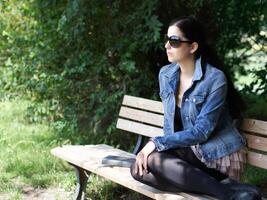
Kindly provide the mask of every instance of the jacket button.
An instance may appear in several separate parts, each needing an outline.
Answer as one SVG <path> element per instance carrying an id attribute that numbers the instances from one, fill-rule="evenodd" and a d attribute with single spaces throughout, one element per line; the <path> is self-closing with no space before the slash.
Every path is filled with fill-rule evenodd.
<path id="1" fill-rule="evenodd" d="M 194 97 L 193 102 L 196 102 L 196 99 Z"/>
<path id="2" fill-rule="evenodd" d="M 190 100 L 188 99 L 187 97 L 185 100 L 186 102 Z"/>
<path id="3" fill-rule="evenodd" d="M 189 118 L 190 117 L 186 116 L 186 120 L 189 120 Z"/>

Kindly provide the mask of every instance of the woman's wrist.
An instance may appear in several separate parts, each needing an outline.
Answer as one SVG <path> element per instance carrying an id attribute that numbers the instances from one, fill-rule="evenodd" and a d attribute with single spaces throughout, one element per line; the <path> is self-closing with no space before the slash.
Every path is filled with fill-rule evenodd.
<path id="1" fill-rule="evenodd" d="M 155 144 L 154 140 L 152 139 L 154 138 L 149 138 L 148 142 L 153 142 Z"/>
<path id="2" fill-rule="evenodd" d="M 147 143 L 141 151 L 143 154 L 147 156 L 151 153 L 156 149 L 155 143 L 152 141 L 148 141 Z"/>

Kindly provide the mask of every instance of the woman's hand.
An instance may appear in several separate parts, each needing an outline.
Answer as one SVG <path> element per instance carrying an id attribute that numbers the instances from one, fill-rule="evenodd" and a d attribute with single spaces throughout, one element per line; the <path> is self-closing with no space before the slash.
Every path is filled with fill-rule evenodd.
<path id="1" fill-rule="evenodd" d="M 155 150 L 155 146 L 154 142 L 150 141 L 144 146 L 144 147 L 137 155 L 135 165 L 135 173 L 138 173 L 139 170 L 139 175 L 142 176 L 143 174 L 143 170 L 147 173 L 148 173 L 147 166 L 147 157 Z"/>

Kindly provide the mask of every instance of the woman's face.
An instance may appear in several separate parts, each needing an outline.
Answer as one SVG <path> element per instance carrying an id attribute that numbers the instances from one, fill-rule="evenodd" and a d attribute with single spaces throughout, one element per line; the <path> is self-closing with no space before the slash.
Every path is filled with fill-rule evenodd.
<path id="1" fill-rule="evenodd" d="M 168 61 L 172 63 L 178 63 L 184 61 L 185 59 L 192 58 L 193 54 L 190 52 L 192 51 L 191 44 L 182 42 L 180 44 L 177 48 L 171 46 L 169 42 L 168 41 L 165 45 Z M 184 36 L 180 29 L 176 26 L 170 26 L 168 29 L 167 36 L 169 37 L 173 36 L 177 36 L 183 41 L 188 41 L 188 39 L 184 37 Z"/>

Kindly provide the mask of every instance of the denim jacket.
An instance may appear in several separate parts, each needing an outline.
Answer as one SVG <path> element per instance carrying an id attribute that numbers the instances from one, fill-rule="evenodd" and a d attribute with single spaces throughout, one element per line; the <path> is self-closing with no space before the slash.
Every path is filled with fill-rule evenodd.
<path id="1" fill-rule="evenodd" d="M 202 66 L 201 57 L 196 60 L 194 73 L 191 85 L 184 93 L 181 104 L 181 118 L 184 129 L 182 131 L 174 132 L 174 120 L 176 101 L 176 93 L 180 75 L 180 68 L 178 64 L 173 63 L 162 67 L 159 74 L 160 96 L 162 100 L 164 111 L 164 124 L 163 128 L 164 132 L 164 136 L 158 136 L 150 139 L 156 144 L 156 150 L 159 151 L 184 147 L 189 147 L 193 145 L 199 145 L 201 152 L 201 156 L 207 161 L 214 160 L 230 154 L 238 150 L 246 145 L 246 141 L 243 136 L 239 133 L 229 114 L 226 103 L 227 87 L 227 82 L 223 72 L 207 63 Z"/>

